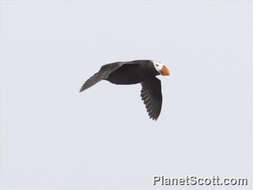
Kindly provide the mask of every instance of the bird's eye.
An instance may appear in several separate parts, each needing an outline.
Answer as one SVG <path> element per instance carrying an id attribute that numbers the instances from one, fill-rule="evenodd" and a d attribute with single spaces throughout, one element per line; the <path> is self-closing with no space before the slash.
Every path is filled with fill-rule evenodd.
<path id="1" fill-rule="evenodd" d="M 160 65 L 156 64 L 157 67 Z"/>

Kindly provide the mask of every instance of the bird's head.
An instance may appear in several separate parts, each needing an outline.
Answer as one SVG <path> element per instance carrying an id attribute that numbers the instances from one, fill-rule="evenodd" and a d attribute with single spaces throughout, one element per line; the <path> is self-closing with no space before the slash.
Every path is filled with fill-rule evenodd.
<path id="1" fill-rule="evenodd" d="M 152 61 L 153 64 L 155 69 L 162 75 L 165 76 L 169 76 L 170 75 L 170 71 L 168 67 L 167 66 L 162 64 L 157 61 Z"/>

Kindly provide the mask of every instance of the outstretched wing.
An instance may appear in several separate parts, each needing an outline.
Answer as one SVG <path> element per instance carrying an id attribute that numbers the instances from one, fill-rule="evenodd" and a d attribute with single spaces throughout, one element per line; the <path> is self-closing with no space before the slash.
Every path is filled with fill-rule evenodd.
<path id="1" fill-rule="evenodd" d="M 160 114 L 162 105 L 162 98 L 161 85 L 161 81 L 155 77 L 153 77 L 145 80 L 145 81 L 141 83 L 142 87 L 141 94 L 142 99 L 144 102 L 145 106 L 150 118 L 154 120 L 157 120 Z"/>
<path id="2" fill-rule="evenodd" d="M 108 79 L 107 78 L 112 72 L 116 70 L 124 64 L 120 62 L 116 62 L 118 63 L 113 63 L 102 66 L 100 70 L 88 79 L 82 86 L 80 90 L 80 92 L 81 92 L 94 85 L 98 82 L 104 79 Z"/>

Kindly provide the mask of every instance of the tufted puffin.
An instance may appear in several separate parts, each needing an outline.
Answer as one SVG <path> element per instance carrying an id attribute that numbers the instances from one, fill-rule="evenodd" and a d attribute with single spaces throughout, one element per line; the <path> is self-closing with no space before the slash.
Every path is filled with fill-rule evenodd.
<path id="1" fill-rule="evenodd" d="M 128 85 L 140 83 L 142 87 L 141 92 L 141 96 L 144 103 L 149 116 L 152 120 L 157 120 L 160 114 L 162 105 L 162 101 L 161 82 L 156 76 L 160 74 L 166 76 L 170 75 L 169 69 L 164 65 L 156 61 L 150 60 L 133 60 L 135 61 L 120 62 L 116 62 L 107 64 L 102 66 L 99 71 L 89 78 L 83 85 L 80 90 L 81 92 L 96 84 L 98 82 L 102 80 L 106 80 L 114 84 L 124 85 Z"/>

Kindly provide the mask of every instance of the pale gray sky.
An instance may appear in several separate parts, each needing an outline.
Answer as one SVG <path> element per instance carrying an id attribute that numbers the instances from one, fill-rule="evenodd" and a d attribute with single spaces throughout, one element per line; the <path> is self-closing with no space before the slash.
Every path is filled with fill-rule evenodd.
<path id="1" fill-rule="evenodd" d="M 250 73 L 251 56 L 250 31 L 250 0 L 136 0 L 120 1 L 114 0 L 100 1 L 56 0 L 32 1 L 0 0 L 0 96 L 1 156 L 0 189 L 146 189 L 154 189 L 152 182 L 153 175 L 161 175 L 172 177 L 189 175 L 204 176 L 214 176 L 250 177 L 250 158 L 251 118 L 250 96 L 251 92 Z M 169 78 L 161 77 L 164 102 L 161 115 L 157 122 L 149 120 L 140 96 L 140 85 L 126 86 L 117 86 L 103 81 L 80 95 L 78 91 L 83 82 L 106 63 L 133 59 L 157 59 L 171 68 L 172 74 Z M 187 189 L 201 189 L 204 187 L 187 187 Z"/>

